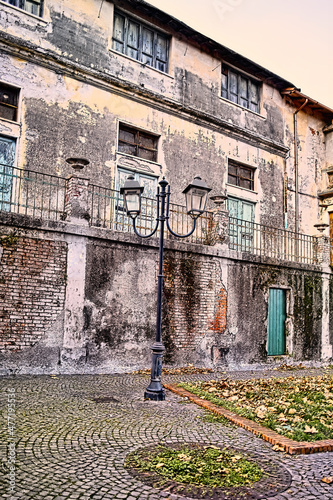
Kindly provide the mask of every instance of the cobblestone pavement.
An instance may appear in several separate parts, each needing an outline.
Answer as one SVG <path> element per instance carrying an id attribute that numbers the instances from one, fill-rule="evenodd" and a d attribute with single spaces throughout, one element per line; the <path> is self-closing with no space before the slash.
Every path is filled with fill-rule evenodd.
<path id="1" fill-rule="evenodd" d="M 150 379 L 145 375 L 94 375 L 60 376 L 24 376 L 0 378 L 1 396 L 0 448 L 1 457 L 0 492 L 3 499 L 41 499 L 45 500 L 82 499 L 156 500 L 161 498 L 178 499 L 182 497 L 154 489 L 132 477 L 123 466 L 126 455 L 132 450 L 156 443 L 196 442 L 234 447 L 241 450 L 257 453 L 286 467 L 292 475 L 292 485 L 282 493 L 269 498 L 277 500 L 294 499 L 333 499 L 333 486 L 320 481 L 325 476 L 333 476 L 333 453 L 322 453 L 292 457 L 272 451 L 272 446 L 243 429 L 216 423 L 208 423 L 203 418 L 204 410 L 169 392 L 165 402 L 143 401 L 143 393 Z M 15 479 L 12 474 L 13 493 L 9 490 L 8 457 L 13 458 L 13 447 L 10 449 L 12 418 L 7 424 L 8 408 L 8 394 L 14 395 L 15 404 L 15 425 L 13 429 L 15 440 Z M 221 374 L 181 376 L 182 380 L 219 378 Z M 241 372 L 232 374 L 232 378 L 255 376 L 265 376 L 265 373 L 250 373 Z M 164 376 L 164 381 L 177 382 L 176 376 Z M 92 398 L 107 398 L 112 399 L 108 402 L 96 402 Z M 286 377 L 295 374 L 283 373 Z"/>

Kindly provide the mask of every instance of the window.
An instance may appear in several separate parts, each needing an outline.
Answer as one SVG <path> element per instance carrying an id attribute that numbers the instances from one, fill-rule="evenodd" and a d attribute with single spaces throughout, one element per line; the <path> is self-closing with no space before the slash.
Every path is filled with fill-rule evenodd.
<path id="1" fill-rule="evenodd" d="M 236 186 L 250 190 L 254 191 L 254 169 L 246 166 L 242 164 L 229 160 L 228 163 L 228 183 Z"/>
<path id="2" fill-rule="evenodd" d="M 18 99 L 19 93 L 19 89 L 10 86 L 5 84 L 0 83 L 0 118 L 3 118 L 14 121 L 17 121 Z"/>
<path id="3" fill-rule="evenodd" d="M 258 82 L 239 72 L 222 64 L 222 77 L 221 96 L 233 102 L 258 113 L 259 113 L 260 85 Z"/>
<path id="4" fill-rule="evenodd" d="M 37 16 L 42 16 L 43 0 L 2 0 L 5 2 L 16 7 L 17 7 L 30 13 Z"/>
<path id="5" fill-rule="evenodd" d="M 130 127 L 126 125 L 120 124 L 119 126 L 119 130 L 118 151 L 121 152 L 155 162 L 157 161 L 157 144 L 158 138 L 155 136 L 146 132 Z"/>
<path id="6" fill-rule="evenodd" d="M 163 72 L 167 72 L 168 54 L 168 37 L 159 32 L 144 25 L 122 13 L 115 12 L 114 18 L 113 37 L 113 41 L 112 48 L 117 51 Z"/>

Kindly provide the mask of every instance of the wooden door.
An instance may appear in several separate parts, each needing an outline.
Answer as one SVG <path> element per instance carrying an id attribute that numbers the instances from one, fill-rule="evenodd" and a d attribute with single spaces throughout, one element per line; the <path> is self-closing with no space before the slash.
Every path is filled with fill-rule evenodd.
<path id="1" fill-rule="evenodd" d="M 286 346 L 285 337 L 286 304 L 286 291 L 283 289 L 271 288 L 269 291 L 268 328 L 268 355 L 284 355 Z"/>

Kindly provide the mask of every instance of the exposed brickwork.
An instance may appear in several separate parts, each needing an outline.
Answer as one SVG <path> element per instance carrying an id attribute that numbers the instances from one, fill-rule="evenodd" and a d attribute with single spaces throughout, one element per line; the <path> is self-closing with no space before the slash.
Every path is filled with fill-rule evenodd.
<path id="1" fill-rule="evenodd" d="M 221 333 L 225 331 L 227 323 L 227 294 L 225 289 L 221 288 L 221 289 L 217 296 L 216 308 L 213 321 L 211 321 L 210 327 L 214 332 Z"/>
<path id="2" fill-rule="evenodd" d="M 285 437 L 250 420 L 244 417 L 242 417 L 230 411 L 205 400 L 173 384 L 164 384 L 165 388 L 177 394 L 187 398 L 195 403 L 216 414 L 224 417 L 231 421 L 238 426 L 242 427 L 272 444 L 280 446 L 283 450 L 292 455 L 297 454 L 305 454 L 329 451 L 333 451 L 333 439 L 313 442 L 298 442 Z"/>
<path id="3" fill-rule="evenodd" d="M 28 238 L 19 236 L 11 241 L 7 237 L 0 240 L 2 253 L 0 261 L 0 351 L 19 350 L 32 346 L 38 342 L 47 328 L 49 328 L 63 310 L 66 284 L 66 273 L 67 247 L 66 243 Z"/>
<path id="4" fill-rule="evenodd" d="M 227 301 L 226 293 L 220 275 L 219 263 L 212 259 L 201 260 L 190 254 L 184 256 L 167 254 L 165 259 L 164 272 L 165 277 L 164 286 L 166 299 L 165 304 L 167 318 L 165 322 L 168 326 L 172 343 L 176 348 L 195 349 L 202 338 L 209 331 L 216 333 L 223 333 L 226 327 Z"/>

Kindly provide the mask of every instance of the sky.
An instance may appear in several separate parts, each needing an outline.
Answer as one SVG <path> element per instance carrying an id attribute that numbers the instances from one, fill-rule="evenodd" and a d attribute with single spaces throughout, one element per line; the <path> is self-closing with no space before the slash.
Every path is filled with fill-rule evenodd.
<path id="1" fill-rule="evenodd" d="M 324 105 L 333 108 L 333 31 L 332 27 L 333 11 L 333 0 L 145 0 L 151 4 L 179 19 L 193 28 L 291 82 L 305 94 Z"/>

